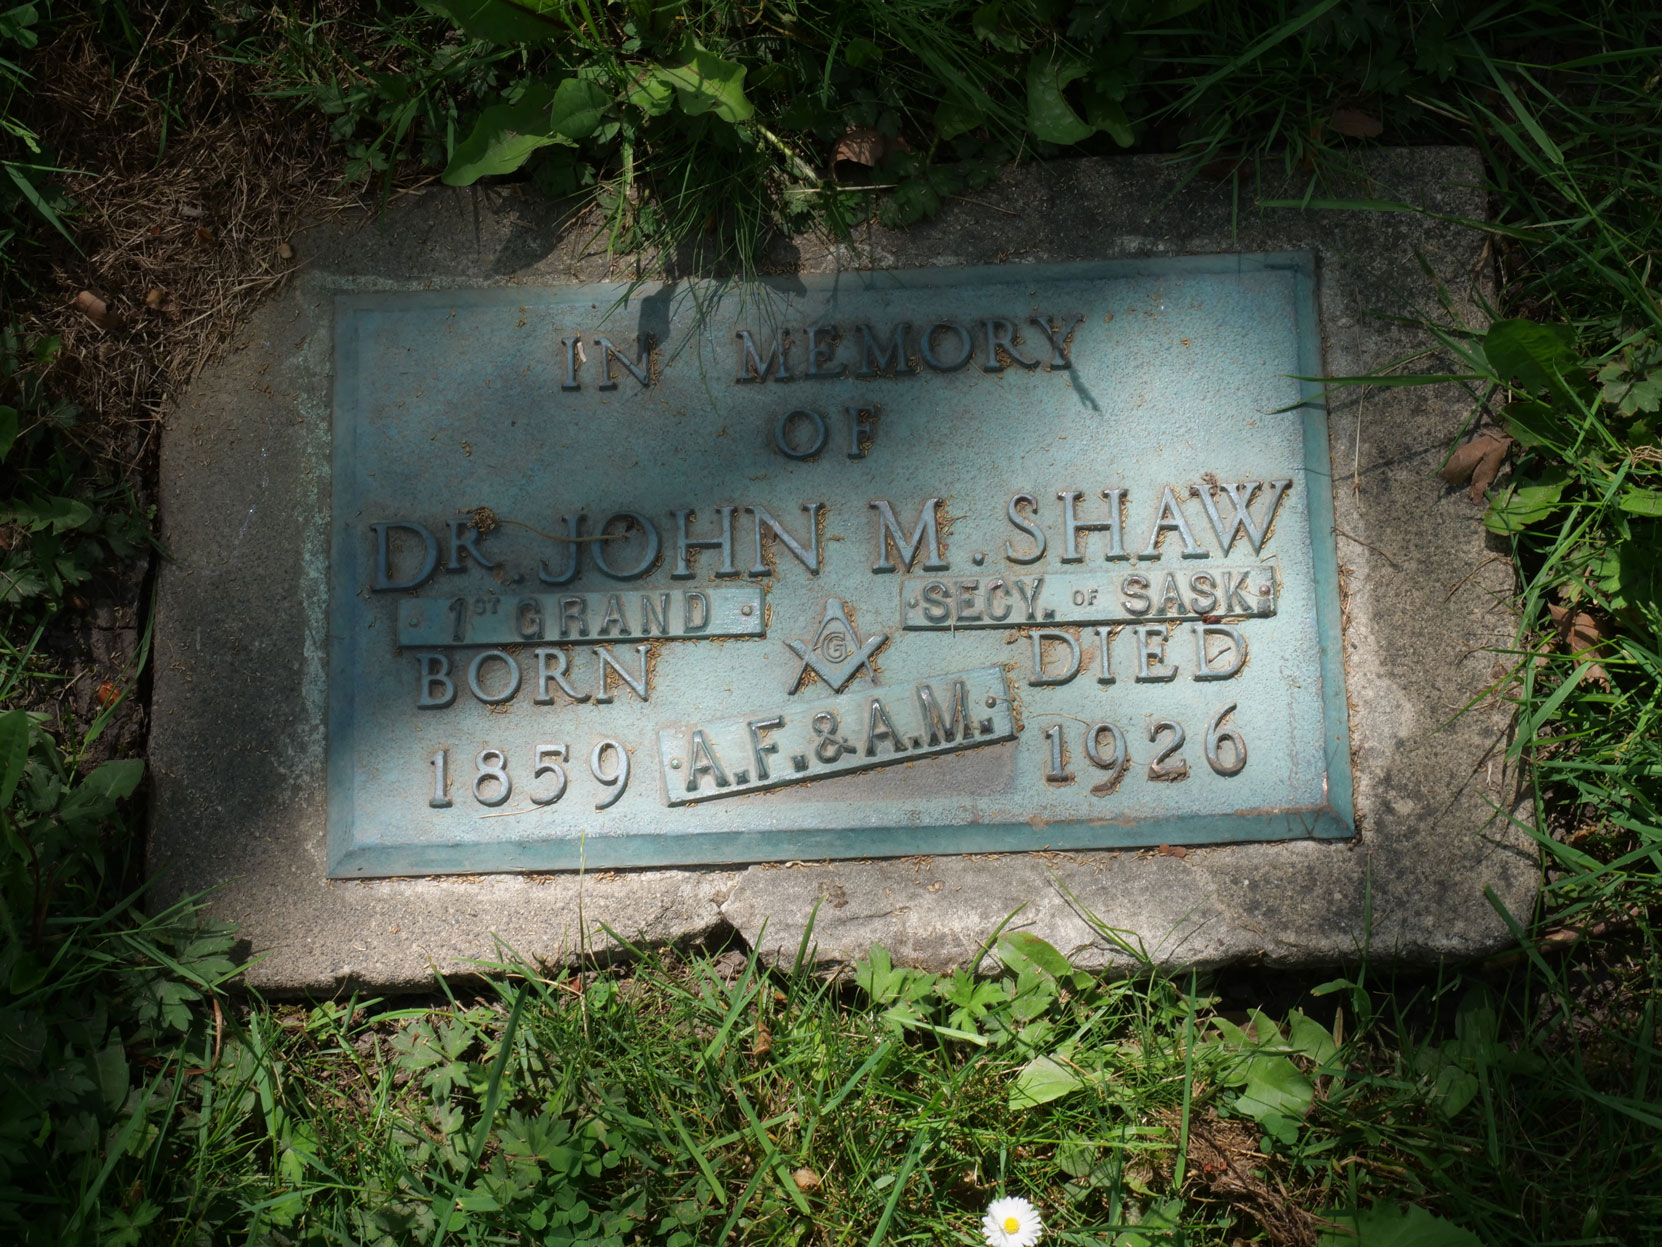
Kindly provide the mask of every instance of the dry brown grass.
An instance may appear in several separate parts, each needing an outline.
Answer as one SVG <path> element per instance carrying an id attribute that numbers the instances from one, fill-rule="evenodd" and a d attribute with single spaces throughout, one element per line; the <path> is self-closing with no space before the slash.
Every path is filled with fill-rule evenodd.
<path id="1" fill-rule="evenodd" d="M 140 56 L 125 64 L 111 61 L 113 42 L 88 25 L 73 26 L 31 59 L 38 86 L 30 120 L 68 174 L 61 181 L 76 203 L 71 224 L 83 253 L 60 244 L 52 254 L 36 307 L 14 309 L 29 330 L 62 335 L 63 347 L 52 377 L 53 388 L 85 409 L 79 440 L 146 494 L 141 477 L 152 460 L 156 431 L 183 389 L 227 345 L 252 307 L 282 287 L 301 259 L 288 241 L 301 222 L 365 206 L 360 189 L 343 185 L 341 149 L 328 143 L 319 114 L 271 97 L 258 69 L 230 62 L 180 6 L 153 2 L 128 5 L 138 29 L 150 28 Z M 102 316 L 89 316 L 83 290 L 105 304 Z"/>
<path id="2" fill-rule="evenodd" d="M 1320 1231 L 1327 1223 L 1307 1210 L 1312 1202 L 1307 1192 L 1290 1192 L 1258 1147 L 1258 1130 L 1249 1122 L 1221 1117 L 1210 1108 L 1193 1116 L 1189 1122 L 1186 1194 L 1202 1202 L 1220 1202 L 1259 1225 L 1271 1247 L 1315 1247 Z"/>
<path id="3" fill-rule="evenodd" d="M 88 19 L 55 23 L 56 38 L 26 59 L 34 90 L 19 118 L 39 135 L 50 160 L 68 171 L 56 182 L 74 201 L 66 220 L 79 249 L 42 222 L 3 287 L 0 322 L 18 324 L 26 340 L 59 334 L 63 343 L 45 380 L 50 394 L 81 407 L 81 419 L 57 435 L 88 457 L 85 488 L 127 490 L 142 508 L 153 502 L 158 432 L 191 381 L 230 344 L 254 306 L 282 288 L 301 260 L 290 240 L 303 224 L 371 206 L 362 187 L 345 185 L 343 146 L 329 141 L 321 111 L 273 96 L 277 66 L 233 63 L 212 32 L 213 10 L 206 5 L 130 0 L 126 7 L 144 40 L 139 51 Z M 113 560 L 68 595 L 32 661 L 45 678 L 26 681 L 14 697 L 49 716 L 68 739 L 82 739 L 105 706 L 120 699 L 92 760 L 143 751 L 143 698 L 126 694 L 141 655 L 149 558 Z M 268 35 L 299 17 L 276 6 L 261 20 Z M 350 12 L 354 0 L 323 0 Z"/>

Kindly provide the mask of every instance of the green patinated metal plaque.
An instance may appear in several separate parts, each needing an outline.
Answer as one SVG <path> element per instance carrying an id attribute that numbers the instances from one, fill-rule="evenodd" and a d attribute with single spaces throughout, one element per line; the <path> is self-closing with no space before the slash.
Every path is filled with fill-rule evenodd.
<path id="1" fill-rule="evenodd" d="M 1353 822 L 1325 413 L 1307 380 L 1320 371 L 1311 258 L 1298 254 L 876 273 L 771 280 L 762 286 L 575 286 L 341 296 L 337 306 L 329 679 L 329 850 L 332 876 L 563 869 L 1349 836 Z"/>

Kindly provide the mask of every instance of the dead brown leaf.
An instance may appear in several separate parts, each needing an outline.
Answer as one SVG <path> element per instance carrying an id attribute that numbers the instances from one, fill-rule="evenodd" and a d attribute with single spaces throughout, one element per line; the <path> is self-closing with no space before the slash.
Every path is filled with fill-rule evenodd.
<path id="1" fill-rule="evenodd" d="M 99 328 L 107 332 L 116 332 L 125 327 L 125 320 L 120 314 L 109 307 L 106 301 L 86 290 L 81 290 L 73 299 L 73 306 L 82 313 Z"/>
<path id="2" fill-rule="evenodd" d="M 1614 635 L 1613 625 L 1608 621 L 1579 608 L 1549 603 L 1548 610 L 1557 631 L 1560 647 L 1575 657 L 1587 657 L 1604 648 Z M 1584 676 L 1608 687 L 1609 678 L 1601 663 L 1595 661 L 1586 666 Z"/>
<path id="3" fill-rule="evenodd" d="M 716 958 L 713 967 L 718 978 L 729 986 L 738 981 L 748 965 L 748 956 L 741 950 L 729 950 Z"/>
<path id="4" fill-rule="evenodd" d="M 823 1184 L 820 1176 L 813 1169 L 806 1167 L 800 1167 L 793 1172 L 792 1177 L 799 1190 L 806 1192 L 817 1189 Z"/>
<path id="5" fill-rule="evenodd" d="M 1333 130 L 1348 137 L 1357 138 L 1375 138 L 1382 134 L 1384 129 L 1383 124 L 1379 119 L 1366 112 L 1356 109 L 1337 109 L 1330 118 L 1329 124 Z"/>
<path id="6" fill-rule="evenodd" d="M 1455 450 L 1441 471 L 1442 478 L 1450 484 L 1461 484 L 1469 480 L 1471 485 L 1468 495 L 1472 501 L 1481 503 L 1489 486 L 1493 484 L 1513 440 L 1493 430 L 1484 430 Z"/>
<path id="7" fill-rule="evenodd" d="M 1538 951 L 1545 952 L 1568 950 L 1586 938 L 1602 938 L 1615 932 L 1630 929 L 1642 915 L 1639 906 L 1631 906 L 1625 911 L 1609 919 L 1588 925 L 1573 925 L 1558 927 L 1538 939 L 1535 946 Z M 1481 967 L 1486 971 L 1508 967 L 1524 960 L 1528 955 L 1528 949 L 1518 948 L 1483 962 Z"/>
<path id="8" fill-rule="evenodd" d="M 870 168 L 879 164 L 890 149 L 890 141 L 876 129 L 868 126 L 850 126 L 837 142 L 833 149 L 830 162 L 833 176 L 840 178 L 848 171 L 840 166 L 855 165 Z"/>
<path id="9" fill-rule="evenodd" d="M 1189 851 L 1186 847 L 1179 845 L 1160 844 L 1156 850 L 1159 855 L 1182 859 L 1187 857 Z"/>

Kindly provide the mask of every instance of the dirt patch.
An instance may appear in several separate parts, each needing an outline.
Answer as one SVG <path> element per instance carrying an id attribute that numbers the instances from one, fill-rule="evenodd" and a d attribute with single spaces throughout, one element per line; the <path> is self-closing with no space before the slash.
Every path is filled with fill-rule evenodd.
<path id="1" fill-rule="evenodd" d="M 1191 1117 L 1188 1137 L 1186 1195 L 1225 1203 L 1258 1223 L 1272 1247 L 1315 1247 L 1320 1230 L 1329 1224 L 1301 1207 L 1297 1199 L 1271 1171 L 1268 1160 L 1259 1152 L 1257 1131 L 1250 1123 L 1222 1118 L 1210 1109 Z"/>
<path id="2" fill-rule="evenodd" d="M 29 245 L 16 248 L 21 283 L 7 282 L 5 315 L 27 341 L 58 335 L 62 345 L 44 380 L 50 395 L 77 405 L 81 414 L 61 440 L 86 463 L 80 477 L 106 508 L 154 516 L 157 433 L 181 394 L 207 363 L 230 348 L 251 309 L 282 287 L 302 260 L 290 240 L 301 223 L 368 206 L 360 189 L 343 183 L 345 153 L 326 133 L 327 117 L 275 95 L 271 69 L 230 60 L 210 10 L 179 12 L 177 6 L 140 2 L 126 7 L 142 42 L 137 51 L 91 22 L 57 24 L 58 38 L 34 51 L 26 66 L 36 82 L 19 118 L 38 134 L 70 201 L 62 211 L 76 247 L 41 221 Z M 149 582 L 154 550 L 100 567 L 92 580 L 74 590 L 41 639 L 36 667 L 52 676 L 23 693 L 32 708 L 49 711 L 67 737 L 84 738 L 101 713 L 112 712 L 97 741 L 93 759 L 143 751 L 143 688 L 132 686 L 145 657 Z"/>

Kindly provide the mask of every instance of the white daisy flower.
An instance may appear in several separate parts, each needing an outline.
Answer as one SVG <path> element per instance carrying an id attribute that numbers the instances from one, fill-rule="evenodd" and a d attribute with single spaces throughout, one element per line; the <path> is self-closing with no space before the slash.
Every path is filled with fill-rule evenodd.
<path id="1" fill-rule="evenodd" d="M 1029 1201 L 1019 1197 L 1006 1197 L 995 1200 L 988 1209 L 982 1224 L 983 1233 L 989 1247 L 1033 1247 L 1042 1236 L 1043 1226 L 1039 1213 Z"/>

